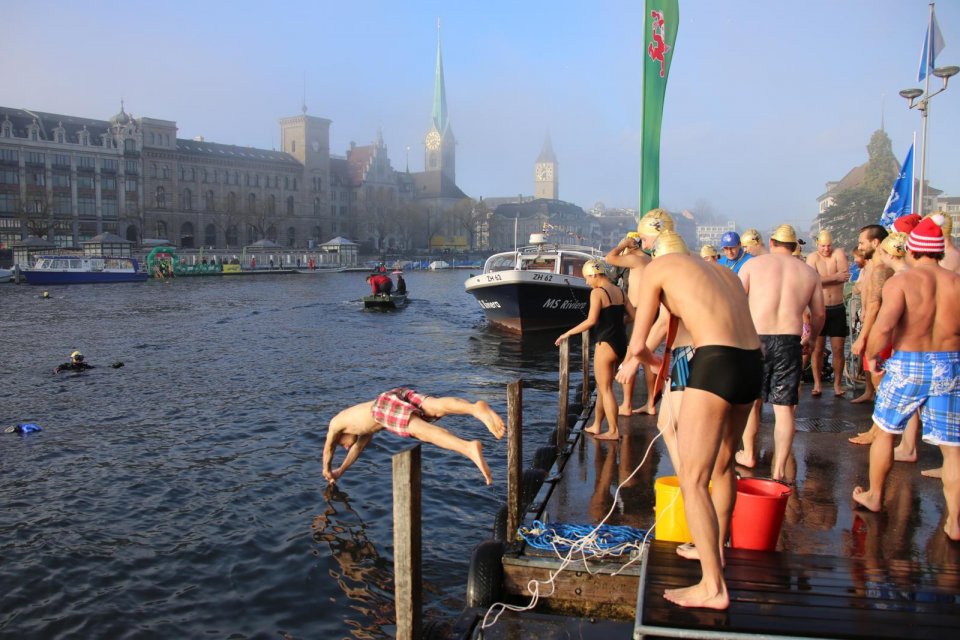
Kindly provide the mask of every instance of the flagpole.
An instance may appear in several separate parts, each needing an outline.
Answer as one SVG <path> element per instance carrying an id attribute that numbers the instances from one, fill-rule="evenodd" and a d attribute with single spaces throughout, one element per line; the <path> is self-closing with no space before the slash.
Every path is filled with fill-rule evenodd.
<path id="1" fill-rule="evenodd" d="M 936 43 L 933 29 L 934 11 L 934 2 L 931 2 L 928 24 L 926 55 L 923 63 L 925 68 L 924 103 L 922 110 L 922 141 L 920 161 L 920 172 L 918 192 L 919 201 L 915 201 L 915 206 L 918 210 L 920 215 L 924 216 L 925 168 L 925 161 L 927 141 L 927 125 L 929 105 L 929 84 L 931 72 L 931 60 L 933 56 Z"/>
<path id="2" fill-rule="evenodd" d="M 910 186 L 911 192 L 911 207 L 913 210 L 906 213 L 914 213 L 917 211 L 916 190 L 916 184 L 913 178 L 913 167 L 911 166 Z M 913 144 L 911 148 L 915 150 L 916 148 L 916 130 L 913 133 Z"/>

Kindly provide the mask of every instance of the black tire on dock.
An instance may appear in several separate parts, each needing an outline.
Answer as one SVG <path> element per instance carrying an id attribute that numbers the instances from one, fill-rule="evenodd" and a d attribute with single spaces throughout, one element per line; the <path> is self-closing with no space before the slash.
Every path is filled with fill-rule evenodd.
<path id="1" fill-rule="evenodd" d="M 493 539 L 500 542 L 506 542 L 507 504 L 502 504 L 496 514 L 493 527 Z"/>
<path id="2" fill-rule="evenodd" d="M 431 620 L 423 624 L 420 636 L 421 640 L 446 640 L 449 636 L 449 632 L 448 625 L 439 620 Z"/>
<path id="3" fill-rule="evenodd" d="M 474 549 L 471 559 L 467 581 L 466 600 L 466 607 L 487 608 L 495 602 L 500 595 L 502 587 L 503 575 L 502 559 L 504 551 L 504 543 L 493 540 L 487 540 L 478 544 Z"/>
<path id="4" fill-rule="evenodd" d="M 536 497 L 546 477 L 546 472 L 541 469 L 527 469 L 523 471 L 521 486 L 521 502 L 525 510 Z"/>
<path id="5" fill-rule="evenodd" d="M 583 405 L 579 402 L 575 402 L 568 405 L 568 411 L 574 413 L 579 416 L 583 409 Z"/>
<path id="6" fill-rule="evenodd" d="M 533 468 L 548 471 L 552 467 L 557 456 L 555 446 L 545 446 L 537 449 L 534 455 L 532 463 Z"/>

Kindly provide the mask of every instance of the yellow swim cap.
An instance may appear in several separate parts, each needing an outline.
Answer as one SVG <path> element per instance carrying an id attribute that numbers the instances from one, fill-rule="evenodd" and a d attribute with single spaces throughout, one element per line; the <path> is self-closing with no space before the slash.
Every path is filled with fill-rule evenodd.
<path id="1" fill-rule="evenodd" d="M 673 231 L 675 228 L 673 219 L 665 210 L 657 208 L 649 211 L 640 221 L 638 225 L 638 234 L 645 236 L 656 236 L 661 232 L 667 230 Z"/>
<path id="2" fill-rule="evenodd" d="M 70 354 L 70 358 L 73 359 L 78 357 L 82 357 L 82 353 L 80 351 L 76 350 Z"/>
<path id="3" fill-rule="evenodd" d="M 771 236 L 771 239 L 781 242 L 788 243 L 797 243 L 797 237 L 796 232 L 792 226 L 787 224 L 783 224 L 778 227 Z"/>
<path id="4" fill-rule="evenodd" d="M 818 234 L 816 238 L 816 245 L 832 244 L 832 235 L 827 229 L 822 229 Z"/>
<path id="5" fill-rule="evenodd" d="M 719 254 L 714 246 L 708 244 L 702 246 L 700 250 L 700 255 L 702 258 L 713 257 L 718 257 Z"/>
<path id="6" fill-rule="evenodd" d="M 904 257 L 906 253 L 908 234 L 901 232 L 895 232 L 888 235 L 880 244 L 880 249 L 889 255 L 895 257 Z"/>
<path id="7" fill-rule="evenodd" d="M 594 259 L 586 261 L 582 268 L 582 273 L 584 277 L 596 275 L 607 275 L 606 266 L 602 261 Z"/>
<path id="8" fill-rule="evenodd" d="M 680 253 L 685 255 L 689 255 L 688 247 L 682 237 L 674 231 L 665 230 L 658 236 L 653 249 L 653 256 L 654 258 L 673 253 Z"/>
<path id="9" fill-rule="evenodd" d="M 939 225 L 941 228 L 944 237 L 952 236 L 952 226 L 953 222 L 952 217 L 949 213 L 938 211 L 925 217 L 930 217 L 938 214 L 943 217 L 943 223 Z"/>
<path id="10" fill-rule="evenodd" d="M 762 238 L 758 230 L 754 228 L 750 228 L 741 235 L 741 242 L 742 246 L 758 246 L 762 245 Z"/>

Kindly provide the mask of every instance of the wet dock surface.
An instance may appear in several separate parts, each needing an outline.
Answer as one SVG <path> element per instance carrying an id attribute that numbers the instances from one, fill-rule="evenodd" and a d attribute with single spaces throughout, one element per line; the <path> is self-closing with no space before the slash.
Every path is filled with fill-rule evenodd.
<path id="1" fill-rule="evenodd" d="M 675 629 L 714 629 L 726 638 L 759 633 L 821 637 L 904 637 L 943 637 L 943 630 L 960 623 L 960 544 L 950 542 L 943 532 L 944 504 L 941 480 L 921 476 L 920 470 L 941 466 L 939 449 L 920 443 L 918 463 L 895 463 L 887 482 L 882 513 L 876 514 L 852 508 L 852 488 L 867 484 L 869 446 L 853 445 L 846 439 L 870 428 L 872 404 L 853 405 L 847 398 L 834 397 L 828 385 L 824 396 L 810 397 L 811 385 L 804 385 L 797 414 L 797 430 L 785 480 L 793 485 L 776 553 L 732 550 L 727 574 L 733 600 L 729 612 L 701 614 L 673 606 L 662 599 L 662 589 L 697 582 L 700 565 L 679 559 L 673 550 L 677 543 L 657 541 L 650 547 L 642 625 Z M 646 530 L 655 525 L 655 479 L 675 475 L 664 443 L 657 437 L 656 416 L 636 415 L 621 422 L 621 441 L 599 441 L 583 433 L 577 434 L 562 469 L 540 494 L 550 493 L 538 518 L 544 522 L 595 525 L 609 513 L 606 523 Z M 542 598 L 535 612 L 504 613 L 498 624 L 485 630 L 483 638 L 533 637 L 544 638 L 633 638 L 635 616 L 640 569 L 633 567 L 614 577 L 615 568 L 592 576 L 580 564 L 557 576 L 553 600 Z M 556 554 L 520 545 L 504 556 L 505 588 L 515 605 L 530 602 L 523 587 L 529 578 L 547 580 Z M 741 477 L 770 477 L 774 416 L 770 406 L 764 407 L 758 441 L 758 462 L 754 470 L 738 467 Z M 757 587 L 757 575 L 779 575 L 781 581 Z M 811 630 L 792 626 L 790 619 L 813 619 Z M 649 457 L 633 477 L 627 480 L 649 450 Z M 592 423 L 592 417 L 577 422 L 576 430 Z M 717 616 L 728 624 L 731 619 L 745 624 L 717 625 Z M 643 637 L 659 637 L 650 631 Z"/>

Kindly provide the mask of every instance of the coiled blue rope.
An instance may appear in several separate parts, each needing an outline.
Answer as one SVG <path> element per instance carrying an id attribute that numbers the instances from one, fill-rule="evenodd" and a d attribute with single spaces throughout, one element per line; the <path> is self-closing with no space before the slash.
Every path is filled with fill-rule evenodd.
<path id="1" fill-rule="evenodd" d="M 520 527 L 518 533 L 526 543 L 537 549 L 559 551 L 568 551 L 575 546 L 586 555 L 618 555 L 630 549 L 634 549 L 644 538 L 646 531 L 623 525 L 601 525 L 597 528 L 593 525 L 584 525 L 561 523 L 552 523 L 548 524 L 535 520 L 531 528 Z M 577 544 L 592 533 L 596 529 L 594 540 L 582 545 Z"/>

